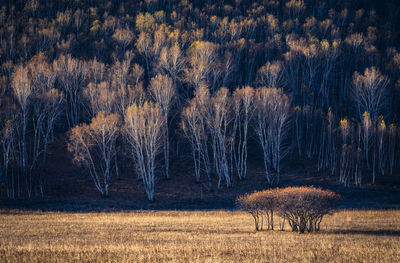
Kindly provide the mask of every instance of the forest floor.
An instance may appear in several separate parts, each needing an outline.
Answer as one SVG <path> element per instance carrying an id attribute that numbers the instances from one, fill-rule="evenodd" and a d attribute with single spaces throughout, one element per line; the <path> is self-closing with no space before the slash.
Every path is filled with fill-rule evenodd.
<path id="1" fill-rule="evenodd" d="M 261 159 L 257 153 L 249 152 L 247 179 L 240 181 L 234 175 L 232 187 L 227 188 L 222 181 L 221 189 L 216 189 L 217 181 L 214 176 L 212 192 L 207 189 L 206 176 L 201 177 L 203 183 L 196 183 L 193 174 L 193 169 L 190 156 L 185 160 L 171 160 L 171 179 L 166 179 L 161 175 L 157 176 L 155 191 L 155 202 L 148 202 L 146 196 L 142 182 L 129 166 L 123 167 L 120 178 L 112 177 L 110 185 L 110 197 L 102 198 L 94 185 L 92 180 L 85 170 L 72 164 L 72 156 L 66 149 L 66 140 L 65 136 L 59 136 L 56 143 L 50 148 L 46 173 L 46 182 L 44 199 L 38 196 L 29 200 L 22 197 L 15 200 L 10 200 L 0 196 L 0 208 L 52 211 L 126 211 L 139 209 L 180 210 L 234 209 L 237 196 L 245 193 L 268 188 Z M 280 187 L 293 186 L 314 186 L 332 190 L 342 195 L 341 208 L 360 209 L 375 209 L 400 208 L 400 171 L 395 171 L 392 176 L 378 177 L 376 185 L 371 185 L 368 176 L 364 177 L 364 185 L 361 189 L 353 186 L 347 188 L 338 183 L 335 177 L 317 171 L 314 162 L 296 158 L 286 158 L 292 161 L 283 163 L 283 169 Z M 129 164 L 129 159 L 123 162 Z"/>
<path id="2" fill-rule="evenodd" d="M 147 211 L 104 213 L 30 212 L 20 210 L 0 211 L 0 262 L 211 262 L 215 263 L 222 262 L 400 262 L 400 210 L 343 210 L 323 219 L 320 232 L 300 234 L 296 232 L 275 230 L 255 231 L 251 216 L 243 212 L 235 212 L 223 210 L 205 211 Z"/>

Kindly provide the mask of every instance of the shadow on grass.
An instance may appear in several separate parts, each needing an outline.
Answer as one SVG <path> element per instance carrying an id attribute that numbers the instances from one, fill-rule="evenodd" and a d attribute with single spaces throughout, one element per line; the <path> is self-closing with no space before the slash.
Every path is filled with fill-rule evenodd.
<path id="1" fill-rule="evenodd" d="M 324 233 L 331 234 L 350 235 L 360 235 L 379 236 L 391 236 L 400 237 L 400 230 L 391 230 L 387 229 L 375 230 L 356 230 L 350 229 L 348 230 L 330 230 L 324 231 Z"/>

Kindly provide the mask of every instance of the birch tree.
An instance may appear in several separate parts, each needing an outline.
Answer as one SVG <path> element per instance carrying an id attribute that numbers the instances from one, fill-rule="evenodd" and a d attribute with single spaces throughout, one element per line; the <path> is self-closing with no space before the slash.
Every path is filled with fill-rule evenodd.
<path id="1" fill-rule="evenodd" d="M 397 135 L 397 128 L 395 124 L 391 124 L 389 127 L 389 144 L 388 142 L 389 149 L 389 153 L 388 151 L 389 157 L 389 165 L 390 175 L 394 174 L 393 173 L 393 169 L 395 165 L 396 150 L 398 139 L 396 135 Z"/>
<path id="2" fill-rule="evenodd" d="M 253 99 L 254 101 L 254 88 L 247 86 L 243 88 L 235 90 L 232 97 L 232 111 L 234 116 L 233 125 L 233 138 L 231 154 L 236 171 L 240 180 L 245 179 L 247 174 L 247 145 L 249 125 L 253 114 L 254 108 Z"/>
<path id="3" fill-rule="evenodd" d="M 351 135 L 351 125 L 348 119 L 346 118 L 345 118 L 340 121 L 340 129 L 342 137 L 342 146 L 340 160 L 339 178 L 339 182 L 343 183 L 347 187 L 349 183 L 350 168 L 351 164 L 351 156 L 350 152 L 352 147 L 348 144 L 349 142 L 349 138 Z"/>
<path id="4" fill-rule="evenodd" d="M 181 85 L 178 85 L 182 77 L 182 73 L 186 62 L 184 55 L 181 49 L 177 43 L 169 48 L 168 47 L 164 47 L 161 49 L 158 63 L 158 67 L 160 72 L 168 75 L 173 81 L 174 86 L 179 89 L 180 89 L 180 93 L 176 94 L 179 95 L 183 92 Z"/>
<path id="5" fill-rule="evenodd" d="M 256 133 L 263 152 L 265 169 L 267 181 L 269 185 L 274 185 L 279 184 L 280 178 L 280 161 L 288 153 L 288 149 L 283 143 L 288 131 L 288 122 L 290 111 L 290 100 L 281 89 L 261 87 L 256 90 L 255 97 L 255 108 L 254 129 Z M 269 170 L 272 166 L 277 172 L 276 178 L 272 178 L 269 172 Z"/>
<path id="6" fill-rule="evenodd" d="M 330 107 L 326 117 L 322 129 L 320 141 L 320 148 L 318 156 L 318 169 L 329 169 L 332 176 L 335 174 L 337 148 L 336 150 L 335 122 L 335 118 Z"/>
<path id="7" fill-rule="evenodd" d="M 181 116 L 182 119 L 181 123 L 181 127 L 186 137 L 189 141 L 192 149 L 192 155 L 194 166 L 194 173 L 196 182 L 199 183 L 201 178 L 202 146 L 202 141 L 207 135 L 202 133 L 203 129 L 200 126 L 202 122 L 201 119 L 202 117 L 196 104 L 194 100 L 189 101 L 187 106 L 183 108 Z"/>
<path id="8" fill-rule="evenodd" d="M 20 107 L 21 111 L 21 128 L 20 135 L 21 133 L 20 143 L 22 147 L 20 153 L 20 167 L 25 175 L 28 165 L 28 160 L 27 145 L 26 136 L 27 132 L 28 112 L 28 108 L 30 101 L 31 96 L 33 92 L 33 87 L 30 79 L 28 73 L 28 69 L 20 64 L 16 69 L 13 75 L 11 84 L 14 95 Z"/>
<path id="9" fill-rule="evenodd" d="M 54 129 L 55 121 L 61 116 L 64 99 L 63 93 L 55 89 L 56 73 L 50 64 L 45 61 L 45 58 L 40 55 L 35 57 L 27 64 L 30 74 L 32 82 L 33 90 L 32 96 L 31 119 L 33 131 L 33 144 L 31 139 L 30 162 L 29 164 L 31 172 L 39 165 L 39 160 L 40 156 L 43 156 L 41 166 L 44 167 L 46 163 L 46 158 L 48 145 L 54 136 Z M 39 186 L 43 186 L 41 182 Z"/>
<path id="10" fill-rule="evenodd" d="M 150 86 L 149 90 L 153 99 L 160 107 L 162 111 L 164 122 L 163 120 L 164 125 L 163 127 L 164 137 L 163 135 L 164 141 L 163 147 L 164 152 L 165 170 L 166 179 L 170 179 L 169 166 L 170 145 L 169 138 L 169 122 L 170 112 L 174 102 L 176 94 L 176 89 L 173 83 L 172 79 L 165 75 L 157 74 L 150 82 Z"/>
<path id="11" fill-rule="evenodd" d="M 130 68 L 130 63 L 127 59 L 122 62 L 116 62 L 111 68 L 111 84 L 116 94 L 115 93 L 117 103 L 116 104 L 116 109 L 121 115 L 123 119 L 127 108 L 135 102 L 142 105 L 145 99 L 145 93 L 143 89 L 143 84 L 142 79 L 144 74 L 144 70 L 139 64 L 135 64 Z"/>
<path id="12" fill-rule="evenodd" d="M 60 115 L 63 104 L 63 94 L 54 89 L 56 74 L 50 65 L 41 54 L 33 58 L 24 66 L 19 66 L 13 76 L 12 85 L 14 94 L 21 110 L 20 118 L 14 120 L 20 120 L 21 129 L 16 129 L 18 136 L 14 156 L 19 170 L 25 181 L 27 197 L 31 197 L 33 189 L 34 183 L 38 183 L 40 193 L 43 197 L 44 191 L 44 183 L 42 175 L 42 170 L 46 164 L 47 151 L 49 143 L 53 140 L 55 122 Z"/>
<path id="13" fill-rule="evenodd" d="M 69 55 L 65 56 L 63 55 L 53 62 L 53 67 L 57 73 L 57 77 L 60 84 L 61 88 L 65 95 L 67 103 L 67 107 L 66 114 L 67 120 L 69 127 L 73 127 L 79 123 L 80 119 L 82 103 L 83 102 L 82 89 L 85 85 L 87 74 L 88 68 L 85 63 L 79 60 L 73 58 Z"/>
<path id="14" fill-rule="evenodd" d="M 258 70 L 257 74 L 258 82 L 261 86 L 265 86 L 268 88 L 279 88 L 283 86 L 284 85 L 283 64 L 281 61 L 275 61 L 273 62 L 268 62 Z"/>
<path id="15" fill-rule="evenodd" d="M 218 188 L 220 188 L 220 184 L 224 179 L 227 187 L 231 187 L 232 183 L 232 179 L 229 173 L 229 166 L 227 157 L 228 155 L 228 145 L 227 147 L 228 140 L 228 126 L 230 122 L 230 117 L 229 110 L 230 104 L 229 91 L 225 88 L 220 88 L 211 99 L 210 109 L 210 113 L 207 119 L 207 124 L 212 141 L 212 146 L 215 169 L 219 179 L 218 182 Z"/>
<path id="16" fill-rule="evenodd" d="M 125 119 L 125 125 L 124 130 L 126 139 L 131 149 L 132 157 L 136 165 L 136 170 L 143 182 L 148 200 L 150 201 L 154 201 L 155 180 L 156 165 L 157 166 L 156 158 L 162 149 L 163 141 L 163 134 L 162 130 L 164 123 L 163 113 L 161 107 L 157 104 L 150 102 L 145 102 L 142 106 L 134 104 L 127 109 Z"/>
<path id="17" fill-rule="evenodd" d="M 290 104 L 291 104 L 290 100 L 283 91 L 282 89 L 273 89 L 272 103 L 271 107 L 272 111 L 272 150 L 272 161 L 274 169 L 277 173 L 276 184 L 279 184 L 280 180 L 280 174 L 281 168 L 280 163 L 283 158 L 287 155 L 290 150 L 290 146 L 286 142 L 287 137 L 290 129 Z"/>
<path id="18" fill-rule="evenodd" d="M 112 176 L 112 172 L 113 160 L 116 153 L 115 146 L 115 142 L 119 134 L 120 118 L 118 114 L 107 114 L 101 111 L 92 120 L 90 124 L 82 124 L 72 128 L 69 138 L 68 150 L 73 153 L 73 162 L 87 169 L 97 189 L 103 197 L 109 197 L 109 190 L 110 180 Z"/>
<path id="19" fill-rule="evenodd" d="M 202 166 L 207 176 L 210 190 L 212 188 L 211 173 L 211 168 L 208 145 L 209 139 L 208 141 L 207 119 L 209 118 L 210 100 L 210 93 L 208 88 L 202 83 L 195 91 L 195 95 L 193 99 L 189 101 L 187 106 L 183 108 L 181 126 L 192 147 L 192 155 L 194 163 L 196 182 L 200 182 L 201 168 Z"/>
<path id="20" fill-rule="evenodd" d="M 115 112 L 116 104 L 119 103 L 116 99 L 116 94 L 114 90 L 110 86 L 108 82 L 102 82 L 97 85 L 91 82 L 83 91 L 83 96 L 87 99 L 90 116 L 95 117 L 99 112 L 103 111 L 107 113 Z"/>
<path id="21" fill-rule="evenodd" d="M 196 41 L 190 47 L 187 52 L 188 54 L 188 66 L 184 69 L 185 77 L 186 81 L 196 90 L 202 83 L 208 84 L 211 78 L 211 74 L 213 70 L 217 63 L 215 63 L 217 58 L 216 53 L 218 46 L 212 42 Z M 191 95 L 188 90 L 186 96 Z"/>
<path id="22" fill-rule="evenodd" d="M 120 54 L 124 54 L 126 50 L 127 47 L 132 43 L 134 36 L 134 35 L 133 31 L 128 28 L 122 29 L 123 28 L 120 28 L 116 29 L 112 37 L 118 44 L 120 49 Z"/>
<path id="23" fill-rule="evenodd" d="M 7 198 L 15 199 L 15 186 L 16 184 L 15 175 L 9 172 L 10 163 L 12 163 L 12 161 L 15 149 L 16 137 L 16 125 L 15 120 L 6 120 L 3 127 L 2 127 L 0 140 L 2 148 L 2 177 L 0 178 L 0 182 L 4 182 L 6 189 L 6 194 Z"/>
<path id="24" fill-rule="evenodd" d="M 368 168 L 369 170 L 370 168 L 370 151 L 373 139 L 374 134 L 373 133 L 373 125 L 372 121 L 368 112 L 364 112 L 363 117 L 363 127 L 362 125 L 363 131 L 363 137 L 362 137 L 366 163 Z"/>
<path id="25" fill-rule="evenodd" d="M 152 38 L 151 34 L 146 32 L 141 32 L 139 35 L 135 45 L 140 54 L 142 55 L 145 61 L 146 66 L 147 74 L 150 74 L 151 66 L 153 59 L 153 55 L 152 44 L 153 46 Z"/>
<path id="26" fill-rule="evenodd" d="M 378 117 L 377 130 L 378 158 L 377 156 L 378 160 L 377 167 L 381 174 L 384 175 L 386 168 L 387 149 L 386 148 L 386 124 L 382 116 Z"/>
<path id="27" fill-rule="evenodd" d="M 363 76 L 357 72 L 354 73 L 353 78 L 353 97 L 357 105 L 358 112 L 361 119 L 364 112 L 368 112 L 370 118 L 374 121 L 376 121 L 378 116 L 383 113 L 384 107 L 387 103 L 387 93 L 388 79 L 386 76 L 382 75 L 380 71 L 374 67 L 365 69 Z"/>
<path id="28" fill-rule="evenodd" d="M 106 65 L 98 61 L 96 57 L 94 59 L 89 61 L 87 64 L 88 69 L 87 76 L 90 81 L 96 84 L 96 85 L 107 80 L 108 75 L 108 71 Z"/>
<path id="29" fill-rule="evenodd" d="M 144 74 L 144 70 L 139 64 L 130 65 L 133 58 L 127 55 L 122 62 L 117 61 L 110 67 L 110 91 L 113 95 L 114 102 L 113 105 L 113 110 L 119 113 L 122 119 L 125 117 L 127 108 L 133 104 L 143 105 L 146 95 L 145 91 L 143 89 L 143 84 L 142 79 Z M 126 144 L 119 144 L 120 147 L 116 156 L 116 169 L 117 178 L 119 178 L 119 167 L 124 170 L 127 154 L 124 153 L 128 151 Z"/>
<path id="30" fill-rule="evenodd" d="M 57 121 L 59 120 L 65 105 L 65 99 L 64 94 L 60 91 L 54 88 L 53 88 L 42 94 L 43 105 L 43 109 L 46 113 L 45 120 L 43 124 L 41 132 L 44 140 L 44 153 L 43 155 L 45 159 L 43 163 L 44 167 L 46 163 L 47 149 L 49 143 L 54 141 L 54 129 Z"/>

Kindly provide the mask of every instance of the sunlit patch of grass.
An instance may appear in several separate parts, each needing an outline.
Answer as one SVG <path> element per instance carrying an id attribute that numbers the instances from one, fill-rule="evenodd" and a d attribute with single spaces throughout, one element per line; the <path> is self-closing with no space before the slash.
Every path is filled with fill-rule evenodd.
<path id="1" fill-rule="evenodd" d="M 0 218 L 0 262 L 79 262 L 83 261 L 100 262 L 308 262 L 400 262 L 400 211 L 395 210 L 387 211 L 342 211 L 323 219 L 320 232 L 301 234 L 288 231 L 254 231 L 250 215 L 240 212 L 218 211 L 171 211 L 115 213 L 56 213 L 52 212 L 40 213 L 1 213 Z"/>

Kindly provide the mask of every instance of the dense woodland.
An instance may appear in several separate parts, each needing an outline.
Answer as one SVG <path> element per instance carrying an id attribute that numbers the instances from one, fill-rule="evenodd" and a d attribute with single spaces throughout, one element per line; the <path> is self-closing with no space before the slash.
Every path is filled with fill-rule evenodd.
<path id="1" fill-rule="evenodd" d="M 267 184 L 272 187 L 279 186 L 281 173 L 293 159 L 311 160 L 326 177 L 332 177 L 345 186 L 358 187 L 373 183 L 381 176 L 395 176 L 400 163 L 400 7 L 395 1 L 279 0 L 249 1 L 245 0 L 203 1 L 174 0 L 114 1 L 99 0 L 73 1 L 30 0 L 26 1 L 3 1 L 0 10 L 0 130 L 1 156 L 0 189 L 2 198 L 30 198 L 46 195 L 46 162 L 49 148 L 57 136 L 65 136 L 65 150 L 71 153 L 73 164 L 83 167 L 81 176 L 90 176 L 100 195 L 107 197 L 113 180 L 121 176 L 137 177 L 143 186 L 149 200 L 153 200 L 157 178 L 174 178 L 170 169 L 171 160 L 191 159 L 190 166 L 186 170 L 193 175 L 193 183 L 202 182 L 209 191 L 233 186 L 234 180 L 246 180 L 249 153 L 259 156 Z"/>

